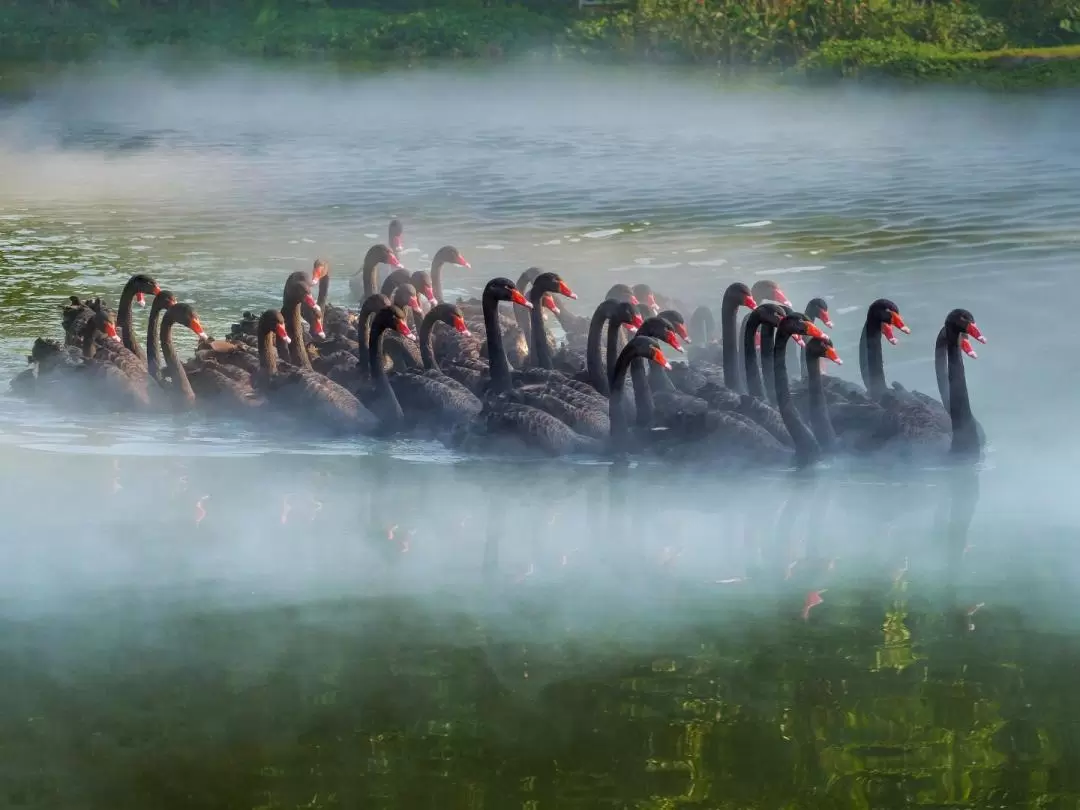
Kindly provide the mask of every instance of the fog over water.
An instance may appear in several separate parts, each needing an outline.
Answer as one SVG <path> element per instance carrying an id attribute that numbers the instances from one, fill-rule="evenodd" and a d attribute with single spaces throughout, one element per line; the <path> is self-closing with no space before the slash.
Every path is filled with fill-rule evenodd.
<path id="1" fill-rule="evenodd" d="M 1080 784 L 1066 773 L 1080 752 L 1071 679 L 1077 661 L 1080 507 L 1072 493 L 1080 442 L 1073 416 L 1080 389 L 1071 310 L 1080 290 L 1080 108 L 1071 95 L 1002 95 L 921 89 L 731 87 L 681 72 L 511 66 L 499 72 L 438 70 L 370 75 L 228 64 L 182 70 L 150 62 L 117 61 L 63 73 L 0 113 L 0 385 L 20 371 L 36 335 L 60 336 L 59 307 L 70 293 L 116 298 L 129 275 L 144 271 L 194 305 L 210 333 L 222 336 L 241 312 L 279 305 L 284 276 L 324 256 L 332 263 L 331 301 L 347 304 L 347 281 L 394 215 L 405 221 L 405 265 L 419 270 L 444 243 L 456 245 L 473 266 L 444 271 L 448 298 L 477 296 L 486 280 L 537 265 L 558 271 L 581 297 L 567 307 L 586 315 L 614 282 L 639 283 L 715 310 L 728 283 L 773 278 L 797 307 L 816 295 L 828 300 L 842 377 L 858 380 L 857 339 L 870 300 L 893 299 L 913 333 L 884 350 L 887 379 L 934 393 L 933 341 L 948 310 L 970 308 L 989 341 L 966 366 L 973 408 L 989 439 L 985 462 L 967 470 L 826 465 L 814 471 L 718 475 L 669 465 L 473 460 L 427 440 L 301 440 L 194 417 L 75 416 L 0 397 L 0 503 L 5 508 L 0 571 L 0 747 L 0 806 L 49 807 L 478 807 L 859 806 L 1077 806 Z"/>

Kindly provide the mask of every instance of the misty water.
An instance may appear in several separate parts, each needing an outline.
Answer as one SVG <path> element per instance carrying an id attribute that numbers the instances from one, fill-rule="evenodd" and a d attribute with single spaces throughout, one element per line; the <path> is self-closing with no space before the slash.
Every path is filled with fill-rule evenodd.
<path id="1" fill-rule="evenodd" d="M 127 276 L 143 270 L 196 307 L 209 332 L 221 336 L 241 311 L 278 305 L 284 277 L 322 255 L 332 262 L 331 300 L 346 304 L 347 280 L 394 215 L 405 220 L 405 265 L 421 269 L 442 244 L 457 245 L 473 269 L 447 268 L 444 282 L 451 300 L 534 264 L 559 271 L 580 296 L 579 314 L 619 280 L 714 307 L 731 280 L 775 279 L 797 306 L 816 295 L 828 299 L 844 377 L 857 378 L 856 342 L 868 302 L 883 295 L 896 302 L 913 333 L 885 351 L 887 377 L 932 393 L 934 336 L 950 308 L 970 308 L 989 342 L 966 367 L 974 411 L 990 437 L 985 461 L 972 469 L 846 468 L 724 476 L 670 466 L 466 459 L 430 441 L 312 441 L 252 433 L 240 425 L 188 417 L 74 416 L 0 397 L 0 543 L 0 806 L 15 808 L 483 808 L 1080 807 L 1078 554 L 1075 320 L 1080 275 L 1080 107 L 1072 95 L 998 95 L 917 90 L 729 88 L 697 75 L 562 68 L 365 75 L 230 66 L 178 71 L 150 63 L 119 62 L 61 73 L 0 112 L 0 384 L 21 371 L 34 336 L 60 334 L 59 307 L 70 293 L 117 296 Z"/>

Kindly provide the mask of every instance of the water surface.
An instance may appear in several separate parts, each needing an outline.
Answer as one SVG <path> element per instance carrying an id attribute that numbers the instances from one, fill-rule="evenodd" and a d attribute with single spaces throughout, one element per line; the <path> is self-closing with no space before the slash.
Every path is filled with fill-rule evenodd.
<path id="1" fill-rule="evenodd" d="M 232 67 L 173 73 L 148 64 L 120 64 L 68 72 L 0 116 L 0 380 L 18 373 L 35 335 L 59 333 L 59 305 L 70 292 L 116 296 L 129 274 L 145 270 L 196 307 L 212 333 L 221 334 L 242 310 L 275 305 L 285 274 L 330 258 L 335 300 L 392 215 L 405 219 L 408 267 L 423 267 L 442 244 L 456 244 L 474 269 L 447 269 L 450 294 L 474 295 L 488 278 L 537 264 L 560 272 L 587 303 L 621 280 L 715 306 L 729 281 L 774 278 L 797 305 L 817 295 L 829 300 L 844 376 L 857 373 L 855 345 L 866 304 L 882 295 L 896 301 L 914 334 L 885 353 L 889 377 L 932 392 L 932 341 L 948 309 L 969 307 L 990 340 L 967 370 L 974 408 L 992 441 L 986 464 L 975 472 L 822 469 L 814 475 L 719 477 L 660 468 L 470 461 L 429 442 L 300 441 L 187 418 L 75 417 L 0 399 L 4 532 L 0 794 L 8 807 L 294 808 L 299 807 L 1076 807 L 1080 802 L 1075 721 L 1077 511 L 1068 495 L 1078 443 L 1070 422 L 1077 364 L 1068 352 L 1080 254 L 1080 107 L 1061 97 L 849 90 L 748 90 L 665 73 L 513 69 L 494 74 L 429 72 L 364 77 Z"/>

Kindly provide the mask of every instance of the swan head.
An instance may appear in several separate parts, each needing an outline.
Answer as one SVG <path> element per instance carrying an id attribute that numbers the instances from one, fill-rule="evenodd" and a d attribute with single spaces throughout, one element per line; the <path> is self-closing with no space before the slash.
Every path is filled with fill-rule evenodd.
<path id="1" fill-rule="evenodd" d="M 772 301 L 790 308 L 792 304 L 776 282 L 771 280 L 758 280 L 750 289 L 750 294 L 755 300 L 764 301 Z"/>
<path id="2" fill-rule="evenodd" d="M 156 296 L 160 292 L 160 288 L 156 281 L 150 276 L 145 274 L 136 274 L 129 279 L 128 284 L 133 290 L 135 303 L 141 307 L 145 307 L 145 296 L 148 295 Z"/>
<path id="3" fill-rule="evenodd" d="M 682 341 L 688 344 L 692 342 L 683 316 L 676 310 L 670 309 L 658 313 L 657 316 L 667 321 L 672 327 Z"/>
<path id="4" fill-rule="evenodd" d="M 446 245 L 438 250 L 432 260 L 432 265 L 435 266 L 446 264 L 452 264 L 471 269 L 471 264 L 465 259 L 457 248 L 450 245 Z"/>
<path id="5" fill-rule="evenodd" d="M 836 351 L 832 341 L 827 335 L 823 337 L 812 337 L 806 344 L 807 361 L 809 363 L 823 359 L 827 359 L 839 365 L 844 364 Z"/>
<path id="6" fill-rule="evenodd" d="M 389 245 L 396 254 L 403 249 L 403 225 L 400 219 L 394 218 L 389 221 L 388 232 Z"/>
<path id="7" fill-rule="evenodd" d="M 639 283 L 632 288 L 633 295 L 648 309 L 649 316 L 654 316 L 658 314 L 660 309 L 655 297 L 654 293 L 649 285 L 644 283 Z"/>

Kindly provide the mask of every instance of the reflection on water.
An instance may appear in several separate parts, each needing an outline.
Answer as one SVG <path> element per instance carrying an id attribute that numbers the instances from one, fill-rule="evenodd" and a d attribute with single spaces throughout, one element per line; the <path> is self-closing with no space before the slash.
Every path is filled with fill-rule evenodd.
<path id="1" fill-rule="evenodd" d="M 146 271 L 196 305 L 210 331 L 221 334 L 242 310 L 274 305 L 284 276 L 322 254 L 332 259 L 334 300 L 393 214 L 405 218 L 406 264 L 420 268 L 443 243 L 455 243 L 475 269 L 447 271 L 449 294 L 473 294 L 493 274 L 514 276 L 531 263 L 557 269 L 589 303 L 616 281 L 646 281 L 660 291 L 715 306 L 729 280 L 775 278 L 795 302 L 826 296 L 839 352 L 852 361 L 864 306 L 882 294 L 898 302 L 913 333 L 885 356 L 889 377 L 932 392 L 932 339 L 950 307 L 971 308 L 991 342 L 967 371 L 975 410 L 992 443 L 987 465 L 976 471 L 858 469 L 838 463 L 809 475 L 721 477 L 651 465 L 528 464 L 463 459 L 428 441 L 304 443 L 192 418 L 67 417 L 0 398 L 4 565 L 0 566 L 0 806 L 41 808 L 556 807 L 1078 807 L 1072 673 L 1077 662 L 1075 527 L 1072 409 L 1071 319 L 1051 305 L 1078 295 L 1079 108 L 1055 98 L 819 91 L 740 92 L 662 73 L 427 74 L 354 78 L 231 70 L 176 77 L 142 66 L 75 73 L 0 116 L 0 385 L 20 369 L 34 335 L 59 332 L 59 304 L 69 292 L 117 294 L 131 272 Z"/>

